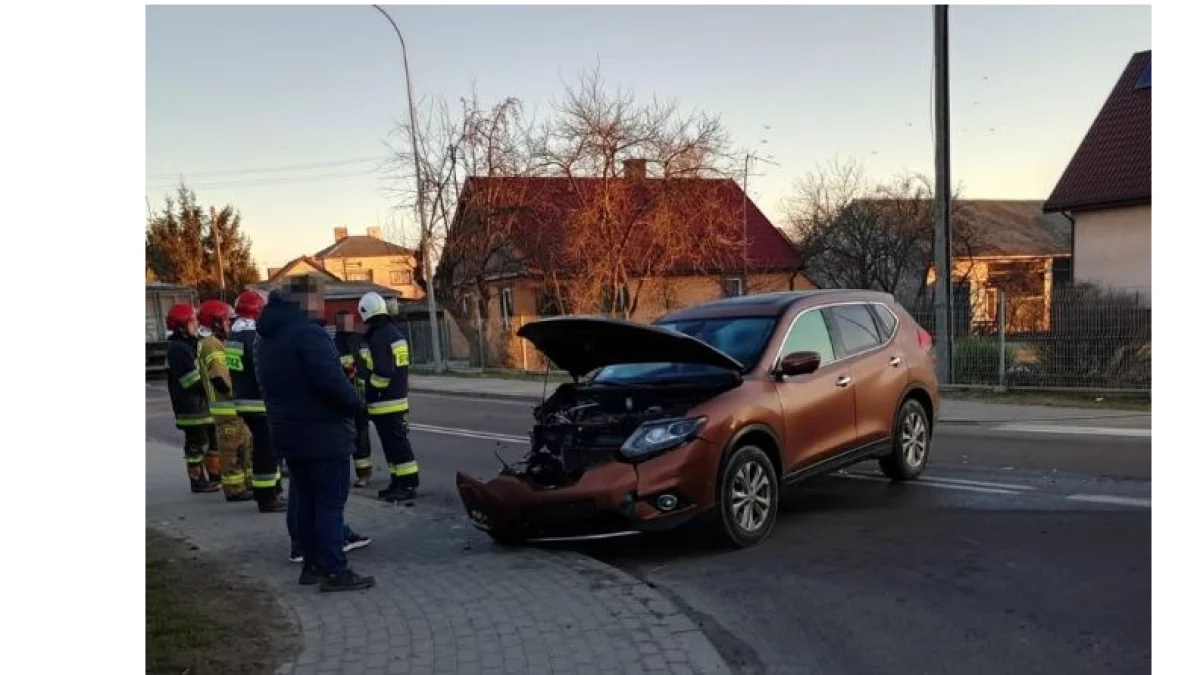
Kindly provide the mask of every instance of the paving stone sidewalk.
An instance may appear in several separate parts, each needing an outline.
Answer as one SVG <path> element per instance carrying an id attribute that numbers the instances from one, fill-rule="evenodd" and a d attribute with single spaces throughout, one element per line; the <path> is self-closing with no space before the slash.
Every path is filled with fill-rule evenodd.
<path id="1" fill-rule="evenodd" d="M 326 594 L 296 584 L 300 566 L 286 562 L 288 544 L 282 514 L 259 514 L 251 504 L 227 504 L 218 494 L 194 495 L 188 492 L 179 448 L 147 441 L 147 525 L 187 539 L 202 550 L 219 555 L 272 589 L 302 631 L 303 651 L 279 673 L 369 675 L 406 674 L 605 674 L 730 673 L 729 668 L 696 625 L 658 592 L 615 569 L 572 552 L 498 548 L 454 511 L 423 502 L 415 507 L 390 506 L 362 497 L 352 497 L 346 511 L 355 528 L 374 537 L 374 545 L 350 555 L 354 569 L 376 577 L 377 587 L 363 592 Z"/>

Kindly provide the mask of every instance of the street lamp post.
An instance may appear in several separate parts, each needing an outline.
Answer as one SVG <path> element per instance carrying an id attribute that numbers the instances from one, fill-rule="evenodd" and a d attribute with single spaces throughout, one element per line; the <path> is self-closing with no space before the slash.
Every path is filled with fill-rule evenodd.
<path id="1" fill-rule="evenodd" d="M 402 34 L 395 21 L 380 5 L 371 5 L 382 14 L 392 26 L 401 45 L 406 87 L 406 92 L 410 121 L 410 133 L 417 188 L 417 208 L 424 245 L 422 255 L 427 285 L 427 303 L 430 325 L 434 371 L 440 373 L 443 369 L 439 330 L 437 322 L 436 299 L 434 287 L 434 274 L 430 251 L 432 244 L 432 233 L 428 227 L 424 198 L 424 192 L 416 127 L 417 123 L 415 108 L 412 94 L 411 77 L 408 64 L 406 44 Z"/>

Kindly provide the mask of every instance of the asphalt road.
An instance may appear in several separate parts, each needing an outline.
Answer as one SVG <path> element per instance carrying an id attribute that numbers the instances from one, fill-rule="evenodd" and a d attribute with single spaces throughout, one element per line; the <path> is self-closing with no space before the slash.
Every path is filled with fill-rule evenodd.
<path id="1" fill-rule="evenodd" d="M 980 426 L 942 425 L 937 431 L 927 474 L 921 481 L 897 486 L 882 479 L 870 463 L 852 468 L 847 475 L 817 479 L 788 492 L 773 536 L 756 548 L 739 551 L 716 550 L 699 534 L 619 540 L 581 549 L 655 585 L 693 613 L 738 673 L 913 673 L 1144 673 L 1150 670 L 1150 440 L 1145 438 L 1003 432 Z M 486 479 L 497 471 L 499 456 L 514 461 L 523 453 L 531 406 L 527 403 L 413 394 L 412 438 L 422 470 L 422 497 L 416 508 L 459 508 L 453 474 L 459 469 Z M 163 391 L 147 388 L 147 435 L 170 442 L 179 441 Z M 385 481 L 379 449 L 377 483 Z"/>

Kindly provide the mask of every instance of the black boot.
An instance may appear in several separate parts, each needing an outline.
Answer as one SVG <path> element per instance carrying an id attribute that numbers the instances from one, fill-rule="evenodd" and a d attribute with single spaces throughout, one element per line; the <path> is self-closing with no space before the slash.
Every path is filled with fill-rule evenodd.
<path id="1" fill-rule="evenodd" d="M 188 471 L 191 493 L 209 493 L 221 490 L 221 485 L 219 481 L 212 481 L 207 479 L 202 464 L 189 464 Z"/>
<path id="2" fill-rule="evenodd" d="M 305 563 L 299 578 L 299 585 L 310 586 L 320 583 L 324 580 L 324 576 L 316 568 Z"/>
<path id="3" fill-rule="evenodd" d="M 254 497 L 258 504 L 258 510 L 262 513 L 281 513 L 286 512 L 287 508 L 286 501 L 279 497 L 279 493 L 276 487 L 273 486 L 268 488 L 254 488 Z"/>
<path id="4" fill-rule="evenodd" d="M 374 578 L 369 576 L 361 576 L 349 569 L 347 569 L 339 573 L 331 575 L 327 575 L 321 583 L 320 592 L 334 592 L 363 590 L 371 588 L 376 584 Z"/>

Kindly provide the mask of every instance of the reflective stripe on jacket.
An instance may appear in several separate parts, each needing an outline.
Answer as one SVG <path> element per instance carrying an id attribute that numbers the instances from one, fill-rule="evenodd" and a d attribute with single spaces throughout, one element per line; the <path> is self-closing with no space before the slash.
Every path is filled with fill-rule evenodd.
<path id="1" fill-rule="evenodd" d="M 368 370 L 366 392 L 367 411 L 369 415 L 379 415 L 408 412 L 409 406 L 407 397 L 408 389 L 409 346 L 405 335 L 398 325 L 390 318 L 370 324 L 365 339 L 365 349 L 360 349 L 360 357 L 365 361 Z"/>
<path id="2" fill-rule="evenodd" d="M 232 392 L 232 385 L 227 364 L 227 357 L 223 343 L 212 334 L 203 338 L 199 344 L 197 360 L 205 391 L 209 412 L 216 421 L 236 416 L 237 412 L 232 396 L 220 392 L 213 384 L 213 380 L 218 379 L 224 382 L 225 386 Z"/>

